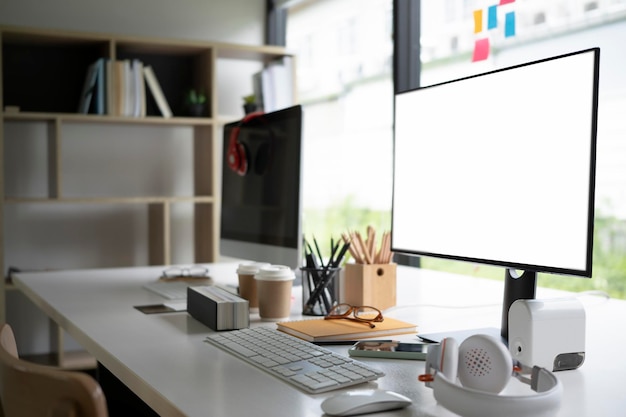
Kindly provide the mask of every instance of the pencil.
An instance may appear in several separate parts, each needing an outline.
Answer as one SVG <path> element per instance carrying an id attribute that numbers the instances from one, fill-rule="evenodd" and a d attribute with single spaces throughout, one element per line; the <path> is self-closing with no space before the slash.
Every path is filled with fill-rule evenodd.
<path id="1" fill-rule="evenodd" d="M 356 240 L 358 243 L 359 248 L 365 262 L 364 263 L 368 264 L 372 264 L 372 260 L 369 252 L 359 232 L 355 232 Z"/>
<path id="2" fill-rule="evenodd" d="M 342 233 L 342 237 L 345 243 L 345 244 L 349 245 L 348 249 L 351 255 L 354 259 L 356 263 L 363 263 L 363 261 L 361 257 L 358 253 L 358 251 L 352 243 L 352 240 L 350 236 L 345 233 Z"/>

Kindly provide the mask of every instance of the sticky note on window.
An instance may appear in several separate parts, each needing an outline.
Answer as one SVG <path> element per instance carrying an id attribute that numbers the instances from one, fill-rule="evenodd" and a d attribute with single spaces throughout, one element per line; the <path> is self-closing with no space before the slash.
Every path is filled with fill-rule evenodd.
<path id="1" fill-rule="evenodd" d="M 515 12 L 510 12 L 505 14 L 505 37 L 510 37 L 515 36 L 516 32 L 516 19 Z"/>
<path id="2" fill-rule="evenodd" d="M 479 33 L 482 31 L 483 19 L 483 11 L 484 10 L 480 9 L 479 10 L 475 10 L 473 13 L 474 19 L 474 33 Z"/>
<path id="3" fill-rule="evenodd" d="M 490 43 L 488 37 L 483 39 L 479 39 L 475 41 L 475 45 L 473 53 L 472 62 L 475 62 L 485 60 L 488 58 L 490 50 Z"/>
<path id="4" fill-rule="evenodd" d="M 489 30 L 493 29 L 497 27 L 497 5 L 493 5 L 488 8 L 488 10 L 487 29 Z"/>

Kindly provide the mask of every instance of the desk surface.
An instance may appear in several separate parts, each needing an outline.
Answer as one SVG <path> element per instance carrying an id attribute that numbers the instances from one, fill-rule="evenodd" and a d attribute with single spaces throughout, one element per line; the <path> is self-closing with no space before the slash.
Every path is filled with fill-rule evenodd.
<path id="1" fill-rule="evenodd" d="M 143 315 L 132 306 L 164 302 L 162 298 L 142 288 L 142 284 L 156 280 L 163 267 L 143 267 L 17 274 L 15 285 L 134 392 L 160 414 L 169 416 L 246 415 L 299 416 L 321 416 L 321 401 L 334 393 L 308 395 L 226 353 L 203 342 L 204 337 L 212 331 L 185 313 Z M 586 360 L 581 369 L 556 373 L 564 388 L 563 404 L 558 416 L 622 416 L 626 407 L 626 397 L 622 384 L 626 374 L 625 335 L 621 328 L 626 317 L 626 301 L 584 296 L 583 300 L 587 318 Z M 387 311 L 388 315 L 416 323 L 421 333 L 500 326 L 502 283 L 488 280 L 403 267 L 398 267 L 398 306 Z M 435 402 L 432 391 L 416 380 L 424 370 L 424 362 L 414 361 L 364 358 L 363 361 L 384 371 L 387 375 L 378 381 L 351 388 L 360 389 L 376 387 L 396 391 L 413 399 L 414 403 L 409 408 L 387 413 L 391 416 L 454 416 Z M 211 276 L 219 283 L 236 284 L 236 263 L 209 264 Z M 539 288 L 536 298 L 552 298 L 563 293 Z M 276 326 L 252 315 L 251 326 Z M 527 388 L 512 386 L 512 392 L 528 394 Z M 347 346 L 337 346 L 330 349 L 347 355 Z M 296 319 L 301 309 L 297 299 L 292 310 Z M 415 335 L 403 335 L 400 339 L 414 339 Z"/>

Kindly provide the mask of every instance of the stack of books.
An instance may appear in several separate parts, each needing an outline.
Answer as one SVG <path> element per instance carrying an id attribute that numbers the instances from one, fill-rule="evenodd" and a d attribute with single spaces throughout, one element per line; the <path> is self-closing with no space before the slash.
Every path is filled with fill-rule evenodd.
<path id="1" fill-rule="evenodd" d="M 172 117 L 172 112 L 151 66 L 145 65 L 139 60 L 135 59 L 113 60 L 101 58 L 90 65 L 87 71 L 78 107 L 78 112 L 84 114 L 90 113 L 115 116 L 140 117 L 146 116 L 146 89 L 149 89 L 164 117 Z"/>
<path id="2" fill-rule="evenodd" d="M 267 113 L 283 109 L 294 105 L 294 90 L 293 67 L 293 61 L 291 57 L 287 56 L 280 59 L 272 61 L 262 70 L 253 75 L 253 87 L 256 103 L 259 109 Z"/>

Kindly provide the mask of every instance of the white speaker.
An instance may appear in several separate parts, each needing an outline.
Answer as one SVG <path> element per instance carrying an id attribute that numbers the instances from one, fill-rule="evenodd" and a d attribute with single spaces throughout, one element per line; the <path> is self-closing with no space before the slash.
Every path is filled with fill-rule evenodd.
<path id="1" fill-rule="evenodd" d="M 563 298 L 547 300 L 516 300 L 509 309 L 509 349 L 513 359 L 525 364 L 534 364 L 555 371 L 569 370 L 578 368 L 583 364 L 585 356 L 585 311 L 581 302 L 575 298 Z"/>
<path id="2" fill-rule="evenodd" d="M 562 393 L 562 386 L 554 374 L 544 368 L 519 366 L 515 365 L 510 353 L 500 341 L 488 335 L 473 335 L 463 341 L 459 346 L 454 338 L 446 338 L 440 344 L 429 346 L 426 362 L 426 374 L 420 376 L 420 380 L 433 389 L 435 398 L 439 404 L 453 412 L 465 417 L 503 417 L 552 416 L 559 410 Z M 519 380 L 530 385 L 531 389 L 536 392 L 528 395 L 503 395 L 499 394 L 510 381 L 511 376 L 515 376 Z"/>

